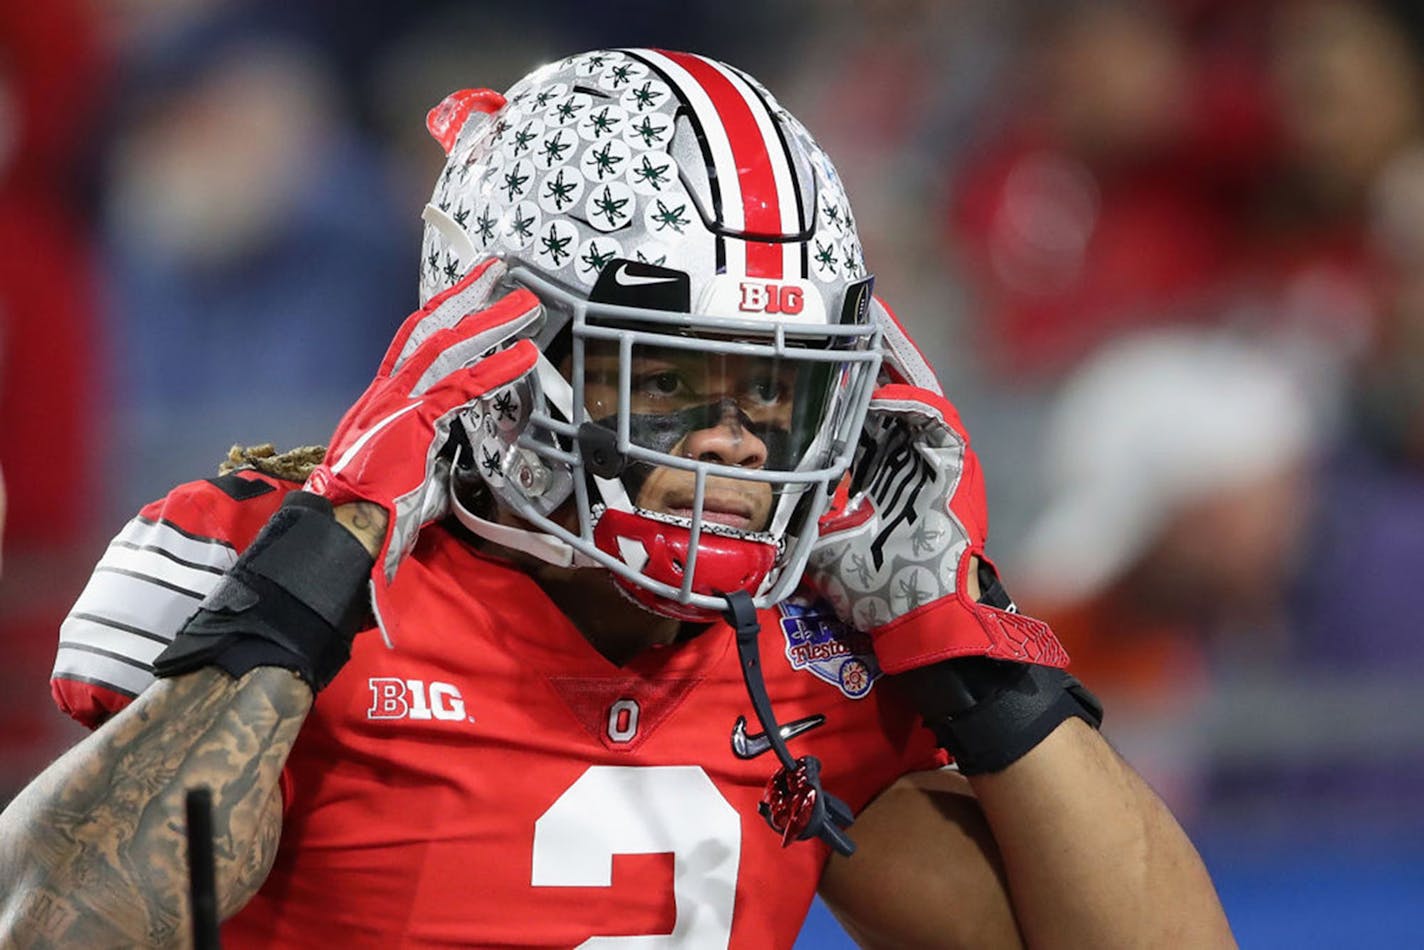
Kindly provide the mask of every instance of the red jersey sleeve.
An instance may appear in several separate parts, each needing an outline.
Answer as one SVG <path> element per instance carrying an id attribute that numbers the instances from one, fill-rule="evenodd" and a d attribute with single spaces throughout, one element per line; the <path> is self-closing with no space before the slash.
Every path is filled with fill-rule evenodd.
<path id="1" fill-rule="evenodd" d="M 300 486 L 249 470 L 181 485 L 131 519 L 110 544 L 62 625 L 51 685 L 52 698 L 65 713 L 90 728 L 96 728 L 130 702 L 153 682 L 152 663 L 278 507 L 286 493 Z"/>

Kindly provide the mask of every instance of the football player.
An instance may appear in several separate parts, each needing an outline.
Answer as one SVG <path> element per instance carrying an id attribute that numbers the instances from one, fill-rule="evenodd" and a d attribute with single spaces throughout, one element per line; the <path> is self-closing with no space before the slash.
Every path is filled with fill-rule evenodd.
<path id="1" fill-rule="evenodd" d="M 1224 945 L 1232 939 L 1210 882 L 1188 839 L 1154 795 L 1098 736 L 1098 704 L 1069 674 L 1051 629 L 1016 612 L 982 551 L 987 531 L 982 475 L 957 416 L 922 358 L 872 290 L 849 205 L 833 167 L 802 126 L 745 73 L 703 56 L 643 49 L 585 53 L 541 68 L 505 92 L 456 92 L 428 117 L 449 159 L 426 209 L 420 309 L 401 326 L 370 387 L 311 458 L 239 452 L 232 472 L 176 488 L 129 523 L 110 546 L 63 627 L 52 688 L 62 708 L 98 730 L 34 781 L 0 822 L 3 942 L 29 946 L 181 943 L 189 917 L 181 811 L 187 788 L 212 789 L 223 940 L 230 946 L 790 947 L 816 890 L 867 946 Z"/>

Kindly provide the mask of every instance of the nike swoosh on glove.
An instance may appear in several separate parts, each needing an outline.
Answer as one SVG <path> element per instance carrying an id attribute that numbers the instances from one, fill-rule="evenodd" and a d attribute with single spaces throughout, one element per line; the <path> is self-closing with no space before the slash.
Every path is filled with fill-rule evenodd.
<path id="1" fill-rule="evenodd" d="M 977 656 L 1063 668 L 1069 658 L 1047 623 L 1018 614 L 1010 602 L 1006 609 L 975 601 L 968 594 L 968 573 L 975 557 L 988 564 L 983 552 L 987 536 L 987 507 L 981 468 L 954 407 L 940 394 L 919 386 L 893 382 L 874 392 L 853 471 L 848 503 L 822 518 L 820 535 L 805 572 L 813 587 L 828 599 L 842 619 L 873 638 L 875 654 L 886 673 L 899 673 L 955 657 Z"/>
<path id="2" fill-rule="evenodd" d="M 389 516 L 386 533 L 372 572 L 372 604 L 383 631 L 391 640 L 390 617 L 381 608 L 401 561 L 414 546 L 420 529 L 448 512 L 449 459 L 439 457 L 455 417 L 486 394 L 512 383 L 534 368 L 540 351 L 528 337 L 544 314 L 539 299 L 526 289 L 517 289 L 491 303 L 490 298 L 505 269 L 503 262 L 487 260 L 402 323 L 371 384 L 338 424 L 323 462 L 310 475 L 304 488 L 338 505 L 355 501 L 379 503 Z"/>

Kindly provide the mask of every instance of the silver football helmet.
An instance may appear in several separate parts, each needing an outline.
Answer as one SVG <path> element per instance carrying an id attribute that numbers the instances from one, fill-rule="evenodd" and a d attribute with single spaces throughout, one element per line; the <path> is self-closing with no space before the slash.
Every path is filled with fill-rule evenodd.
<path id="1" fill-rule="evenodd" d="M 542 353 L 536 372 L 481 401 L 463 419 L 475 467 L 499 501 L 528 525 L 518 527 L 477 516 L 455 499 L 456 515 L 478 534 L 560 564 L 608 567 L 626 593 L 663 615 L 702 621 L 719 615 L 728 593 L 745 590 L 759 607 L 780 601 L 795 589 L 822 516 L 855 450 L 881 357 L 880 335 L 853 217 L 835 169 L 807 132 L 756 80 L 725 64 L 697 55 L 644 48 L 584 53 L 540 68 L 502 95 L 484 89 L 456 92 L 433 110 L 427 123 L 449 156 L 425 213 L 421 301 L 448 289 L 479 260 L 494 256 L 505 263 L 504 282 L 535 292 L 547 311 L 535 338 Z"/>

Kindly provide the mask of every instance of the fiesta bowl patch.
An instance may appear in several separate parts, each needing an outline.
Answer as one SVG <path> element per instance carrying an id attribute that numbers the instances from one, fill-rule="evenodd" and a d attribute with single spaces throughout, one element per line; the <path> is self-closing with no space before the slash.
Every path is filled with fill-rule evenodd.
<path id="1" fill-rule="evenodd" d="M 786 655 L 794 670 L 805 670 L 835 686 L 848 698 L 861 699 L 870 692 L 874 682 L 882 673 L 874 656 L 870 637 L 842 623 L 827 602 L 819 601 L 809 605 L 782 603 L 777 608 L 781 614 L 780 627 L 786 639 Z"/>

